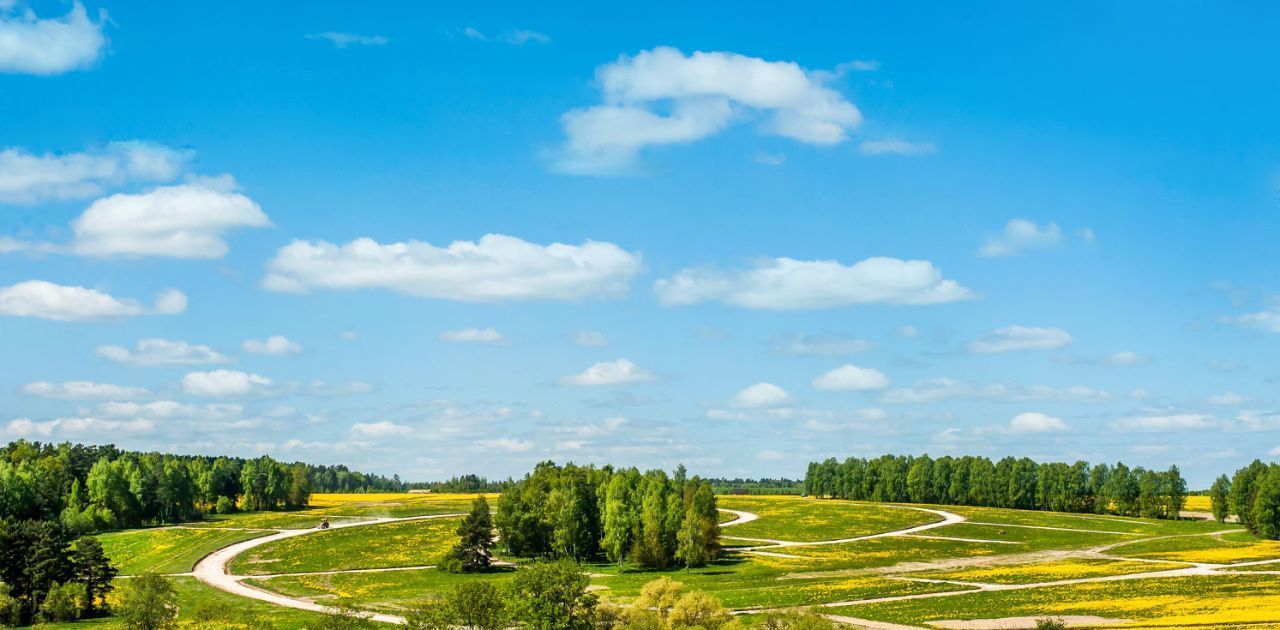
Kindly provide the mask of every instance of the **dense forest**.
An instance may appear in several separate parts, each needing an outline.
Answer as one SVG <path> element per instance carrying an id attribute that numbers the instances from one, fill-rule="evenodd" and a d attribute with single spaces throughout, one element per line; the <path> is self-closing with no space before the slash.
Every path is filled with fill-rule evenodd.
<path id="1" fill-rule="evenodd" d="M 429 490 L 433 492 L 450 493 L 500 493 L 515 483 L 512 479 L 500 480 L 492 480 L 473 474 L 468 474 L 453 477 L 447 480 L 426 482 L 413 482 L 406 484 L 408 490 Z"/>
<path id="2" fill-rule="evenodd" d="M 178 455 L 121 451 L 112 445 L 47 444 L 19 440 L 0 448 L 0 520 L 17 521 L 27 520 L 58 521 L 74 534 L 154 523 L 179 522 L 213 512 L 250 511 L 305 507 L 312 492 L 398 490 L 404 487 L 398 478 L 387 478 L 348 470 L 345 466 L 314 466 L 298 462 L 285 464 L 267 456 L 251 459 Z"/>
<path id="3" fill-rule="evenodd" d="M 1083 460 L 1073 463 L 1038 463 L 1028 458 L 1007 457 L 996 462 L 984 457 L 943 457 L 939 458 L 885 455 L 875 459 L 850 458 L 840 463 L 835 458 L 809 464 L 804 482 L 805 492 L 812 496 L 874 501 L 981 506 L 1083 513 L 1106 513 L 1154 518 L 1177 518 L 1185 503 L 1188 488 L 1177 467 L 1172 466 L 1164 472 L 1128 467 L 1122 463 L 1091 465 Z M 1280 485 L 1280 472 L 1275 481 Z"/>
<path id="4" fill-rule="evenodd" d="M 707 478 L 716 494 L 753 495 L 798 495 L 803 493 L 804 485 L 803 480 L 794 480 L 787 478 L 774 479 L 770 478 L 753 479 L 733 478 Z"/>
<path id="5" fill-rule="evenodd" d="M 585 560 L 603 556 L 621 566 L 626 560 L 651 568 L 703 566 L 716 558 L 719 551 L 719 523 L 716 499 L 710 483 L 696 477 L 688 478 L 682 465 L 672 476 L 660 470 L 597 468 L 544 462 L 499 497 L 496 520 L 503 546 L 518 556 L 549 556 Z"/>
<path id="6" fill-rule="evenodd" d="M 1224 475 L 1220 476 L 1211 487 L 1209 492 L 1213 515 L 1220 523 L 1232 514 L 1236 514 L 1241 524 L 1254 534 L 1271 539 L 1280 539 L 1280 465 L 1265 463 L 1255 459 L 1251 464 L 1238 470 L 1231 479 Z"/>

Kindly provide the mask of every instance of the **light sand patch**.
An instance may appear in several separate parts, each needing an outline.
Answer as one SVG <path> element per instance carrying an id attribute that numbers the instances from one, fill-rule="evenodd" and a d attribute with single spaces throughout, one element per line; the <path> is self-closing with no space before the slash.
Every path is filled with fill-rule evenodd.
<path id="1" fill-rule="evenodd" d="M 1046 618 L 1025 616 L 994 619 L 960 620 L 949 620 L 929 622 L 928 626 L 956 630 L 1002 630 L 1035 629 L 1037 620 Z M 1074 615 L 1070 616 L 1055 616 L 1050 618 L 1062 621 L 1068 627 L 1093 627 L 1128 623 L 1128 619 L 1107 618 L 1089 615 Z"/>
<path id="2" fill-rule="evenodd" d="M 856 628 L 867 630 L 919 630 L 921 626 L 915 626 L 876 621 L 839 615 L 821 615 L 831 621 Z"/>

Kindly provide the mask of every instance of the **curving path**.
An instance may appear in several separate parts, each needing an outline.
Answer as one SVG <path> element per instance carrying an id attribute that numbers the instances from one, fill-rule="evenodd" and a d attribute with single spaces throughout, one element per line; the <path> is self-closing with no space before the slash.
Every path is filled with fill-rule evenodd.
<path id="1" fill-rule="evenodd" d="M 230 574 L 229 564 L 235 557 L 248 550 L 274 541 L 331 530 L 398 522 L 465 516 L 464 514 L 441 514 L 398 518 L 386 517 L 361 521 L 334 523 L 327 529 L 284 530 L 277 533 L 232 544 L 207 555 L 197 563 L 192 573 L 195 578 L 211 586 L 233 594 L 285 607 L 323 613 L 333 613 L 335 609 L 306 600 L 287 596 L 267 591 L 245 584 L 242 580 L 269 576 L 245 576 Z M 367 613 L 367 617 L 376 621 L 397 624 L 405 624 L 405 619 L 400 616 L 381 613 Z M 407 568 L 394 567 L 380 570 L 406 570 Z M 350 571 L 333 571 L 321 573 L 338 573 Z"/>
<path id="2" fill-rule="evenodd" d="M 812 546 L 847 543 L 889 537 L 908 536 L 933 529 L 967 521 L 966 517 L 942 510 L 912 506 L 884 505 L 887 507 L 925 512 L 939 516 L 943 520 L 906 528 L 848 538 L 818 541 L 792 541 L 734 536 L 723 536 L 727 538 L 765 543 L 759 546 L 735 548 L 739 551 L 754 552 L 775 548 Z M 719 525 L 723 527 L 738 525 L 756 520 L 760 517 L 753 513 L 742 511 L 717 508 L 722 511 L 734 514 L 739 518 Z"/>

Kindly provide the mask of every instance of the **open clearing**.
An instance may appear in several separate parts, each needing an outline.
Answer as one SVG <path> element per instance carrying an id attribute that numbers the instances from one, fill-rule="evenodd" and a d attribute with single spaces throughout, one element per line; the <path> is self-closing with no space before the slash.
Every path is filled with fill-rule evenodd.
<path id="1" fill-rule="evenodd" d="M 1028 618 L 1056 616 L 1083 628 L 1115 625 L 1163 626 L 1280 621 L 1280 543 L 1259 540 L 1233 525 L 1201 521 L 1166 521 L 969 507 L 894 505 L 789 497 L 721 496 L 726 553 L 716 563 L 700 569 L 658 572 L 601 563 L 589 566 L 593 589 L 605 600 L 626 605 L 646 582 L 664 574 L 715 596 L 752 624 L 765 609 L 810 605 L 839 618 L 912 627 L 998 628 L 1025 627 Z M 508 581 L 519 568 L 480 575 L 453 575 L 431 568 L 454 541 L 454 529 L 472 497 L 461 495 L 317 495 L 312 508 L 302 512 L 229 516 L 208 527 L 138 530 L 103 536 L 104 543 L 125 557 L 123 566 L 184 574 L 207 552 L 236 542 L 236 547 L 201 562 L 196 574 L 209 585 L 192 582 L 183 588 L 229 588 L 220 598 L 258 597 L 255 607 L 294 609 L 288 615 L 306 615 L 338 600 L 351 601 L 393 623 L 407 606 L 468 580 Z M 334 527 L 326 531 L 298 529 L 309 519 L 313 524 L 328 515 Z"/>

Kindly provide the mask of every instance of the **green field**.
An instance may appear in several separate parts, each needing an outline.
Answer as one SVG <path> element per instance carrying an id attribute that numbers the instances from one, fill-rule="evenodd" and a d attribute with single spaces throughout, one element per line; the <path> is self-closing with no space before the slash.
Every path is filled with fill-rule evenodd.
<path id="1" fill-rule="evenodd" d="M 663 574 L 714 596 L 729 608 L 751 612 L 793 606 L 820 606 L 822 611 L 847 617 L 914 625 L 932 621 L 1015 617 L 1088 615 L 1149 625 L 1191 625 L 1223 620 L 1239 623 L 1280 620 L 1280 574 L 1280 564 L 1232 565 L 1280 558 L 1280 543 L 1260 540 L 1232 526 L 1200 521 L 1163 521 L 986 508 L 890 505 L 793 497 L 722 496 L 720 507 L 759 515 L 748 523 L 723 515 L 726 552 L 711 566 L 662 572 L 604 563 L 587 565 L 593 589 L 603 600 L 626 606 L 646 583 Z M 256 588 L 315 602 L 351 601 L 369 610 L 394 614 L 466 580 L 508 581 L 526 560 L 512 557 L 517 566 L 481 575 L 454 575 L 430 568 L 453 543 L 458 517 L 346 526 L 272 541 L 244 552 L 229 564 L 233 574 L 268 576 L 245 581 Z M 405 495 L 318 496 L 318 505 L 303 512 L 228 516 L 192 529 L 149 529 L 103 535 L 108 552 L 127 573 L 150 569 L 180 574 L 211 550 L 269 532 L 245 528 L 311 528 L 321 514 L 366 518 L 456 513 L 466 508 L 468 497 Z M 185 600 L 245 601 L 184 578 L 182 584 Z M 305 614 L 251 601 L 249 610 L 272 610 L 280 627 L 302 627 Z M 942 516 L 915 507 L 946 511 L 968 520 L 942 526 Z M 924 531 L 902 534 L 903 528 L 938 523 Z M 887 532 L 891 535 L 846 542 L 834 542 Z M 780 541 L 775 544 L 729 537 Z M 914 596 L 897 602 L 881 599 Z"/>
<path id="2" fill-rule="evenodd" d="M 255 548 L 237 557 L 231 565 L 231 572 L 242 575 L 256 575 L 431 565 L 435 564 L 454 542 L 459 518 L 437 518 L 328 530 L 311 535 L 277 540 Z"/>
<path id="3" fill-rule="evenodd" d="M 189 572 L 199 560 L 209 553 L 233 543 L 273 533 L 268 530 L 231 530 L 175 528 L 157 528 L 109 533 L 98 536 L 107 555 L 122 575 L 133 575 L 148 571 L 164 573 L 180 573 Z"/>

